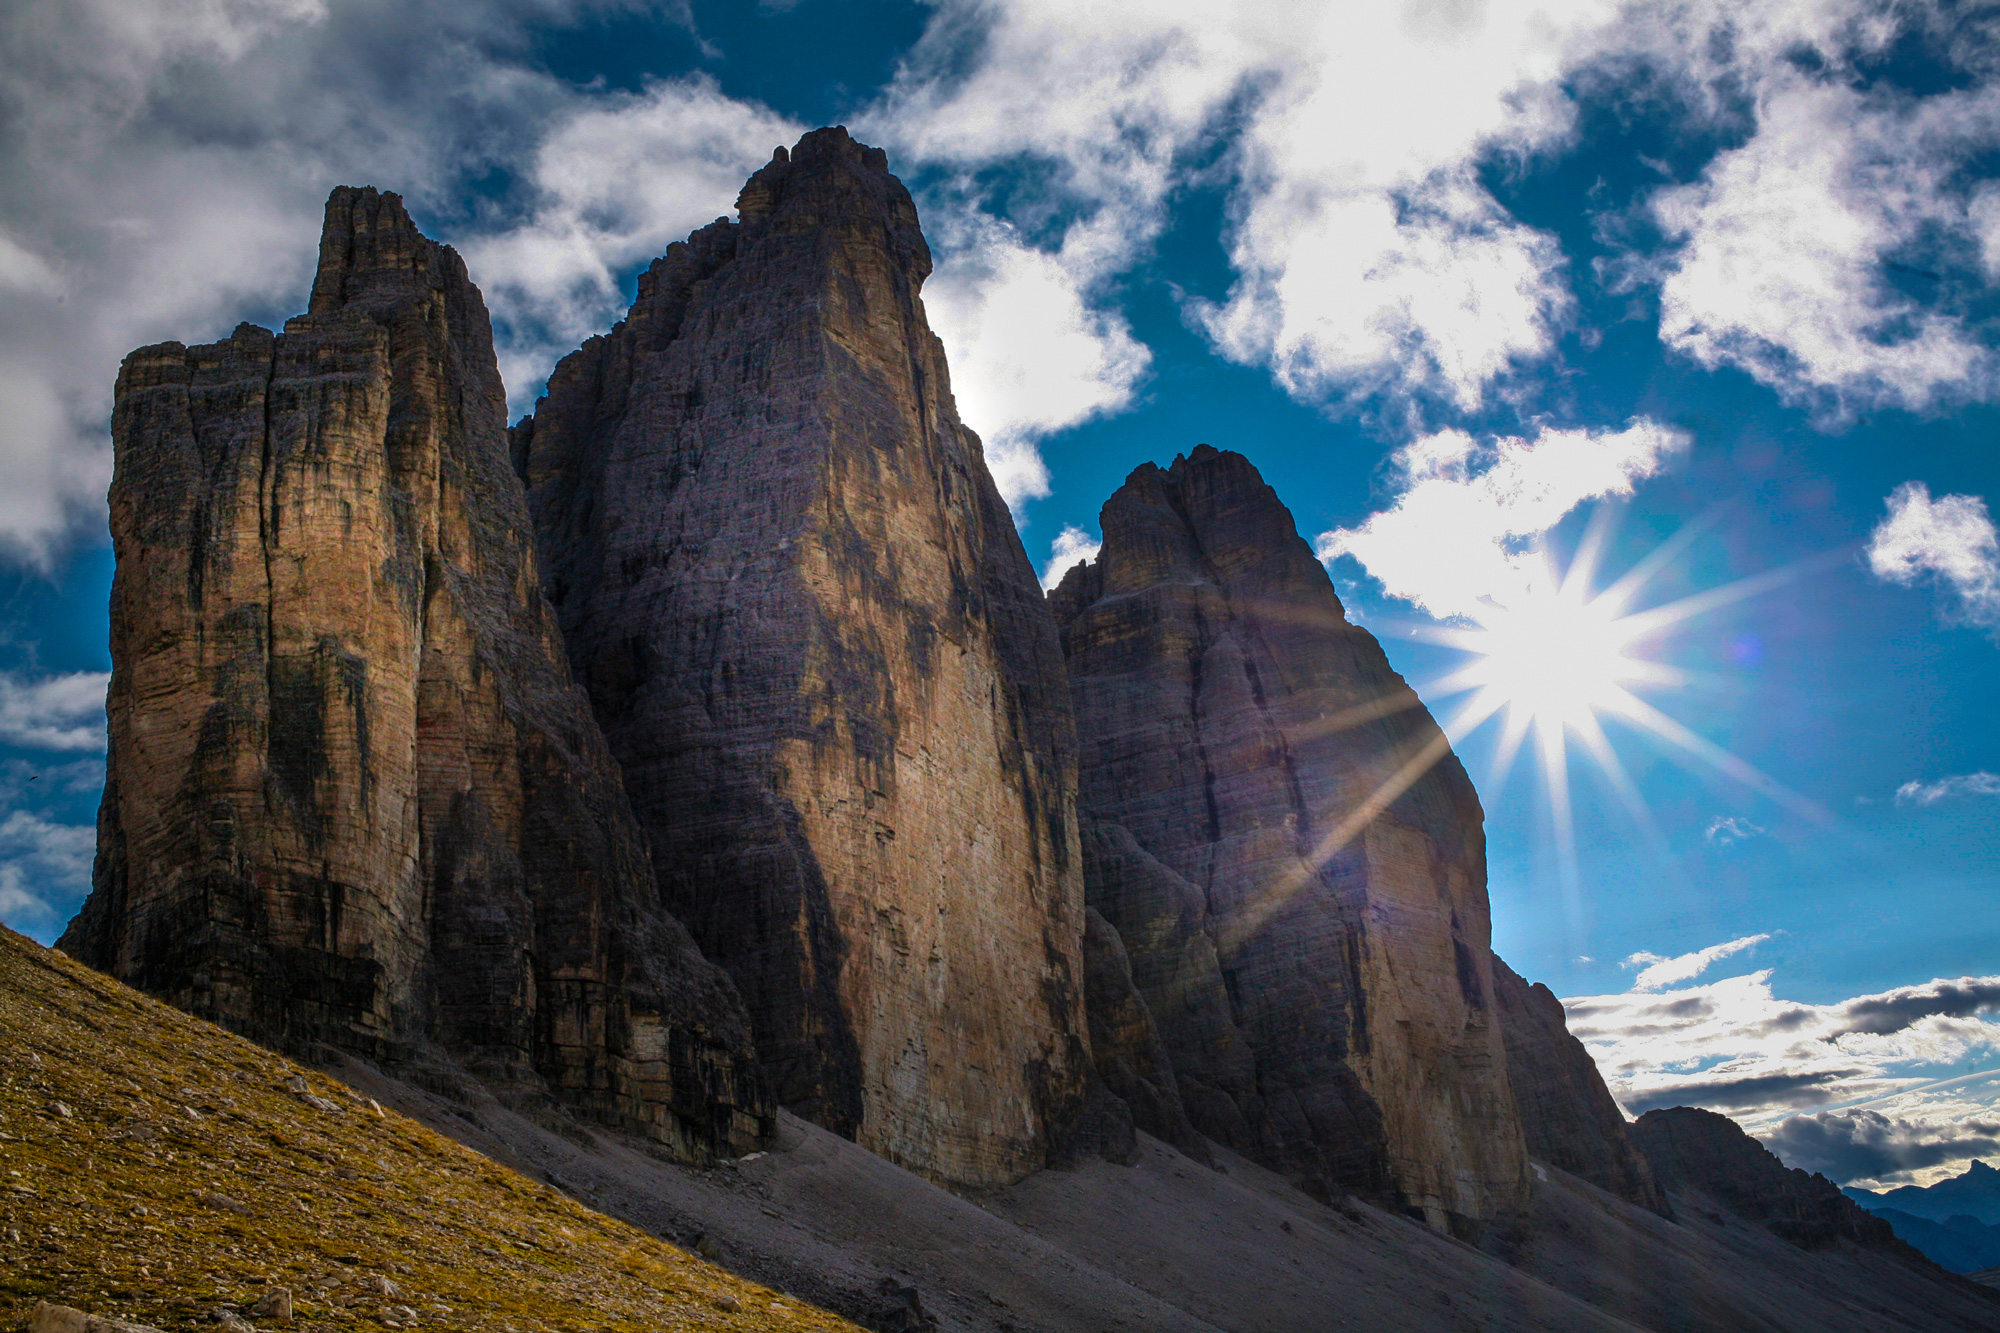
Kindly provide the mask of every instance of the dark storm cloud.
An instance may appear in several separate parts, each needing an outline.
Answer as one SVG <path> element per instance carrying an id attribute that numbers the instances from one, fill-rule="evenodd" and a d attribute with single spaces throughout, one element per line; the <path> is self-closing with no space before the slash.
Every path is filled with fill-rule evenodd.
<path id="1" fill-rule="evenodd" d="M 1763 1139 L 1767 1146 L 1790 1166 L 1821 1173 L 1838 1182 L 1860 1179 L 1879 1179 L 1918 1169 L 2000 1152 L 2000 1122 L 1967 1120 L 1949 1127 L 1921 1124 L 1864 1111 L 1828 1112 L 1790 1117 Z"/>
<path id="2" fill-rule="evenodd" d="M 1940 982 L 1850 1001 L 1841 1008 L 1839 1033 L 1887 1034 L 1901 1031 L 1927 1017 L 1938 1016 L 1963 1018 L 1989 1013 L 2000 1007 L 2000 978 L 1979 978 L 1950 983 Z"/>
<path id="3" fill-rule="evenodd" d="M 1837 1069 L 1794 1074 L 1772 1074 L 1720 1080 L 1684 1083 L 1630 1094 L 1623 1099 L 1628 1109 L 1637 1114 L 1657 1108 L 1687 1105 L 1718 1109 L 1756 1107 L 1775 1100 L 1806 1106 L 1823 1104 L 1845 1091 L 1834 1086 L 1845 1080 L 1873 1073 L 1866 1069 Z"/>

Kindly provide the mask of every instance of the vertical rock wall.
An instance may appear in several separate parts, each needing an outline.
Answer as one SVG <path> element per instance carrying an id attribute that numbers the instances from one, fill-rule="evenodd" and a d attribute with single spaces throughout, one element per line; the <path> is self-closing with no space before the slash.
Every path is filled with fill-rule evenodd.
<path id="1" fill-rule="evenodd" d="M 278 335 L 246 325 L 214 346 L 150 346 L 128 356 L 117 382 L 111 524 L 117 558 L 111 619 L 110 756 L 93 893 L 60 945 L 81 960 L 258 1039 L 294 1046 L 320 1039 L 386 1060 L 424 1059 L 439 1046 L 501 1082 L 548 1088 L 587 1113 L 644 1130 L 686 1152 L 742 1150 L 768 1128 L 769 1112 L 738 997 L 657 902 L 644 843 L 539 591 L 525 499 L 508 457 L 503 398 L 486 311 L 457 254 L 420 236 L 395 196 L 342 188 L 331 196 L 310 309 Z"/>
<path id="2" fill-rule="evenodd" d="M 739 222 L 720 220 L 673 247 L 644 275 L 627 320 L 560 363 L 534 416 L 515 427 L 515 461 L 529 485 L 551 602 L 648 835 L 664 896 L 746 996 L 760 1052 L 781 1102 L 898 1162 L 946 1180 L 977 1184 L 1014 1180 L 1059 1154 L 1092 1085 L 1082 1010 L 1082 879 L 1074 812 L 1075 744 L 1059 648 L 1034 575 L 972 433 L 957 421 L 943 355 L 918 296 L 931 264 L 912 201 L 880 153 L 833 129 L 815 131 L 752 177 L 738 201 Z"/>
<path id="3" fill-rule="evenodd" d="M 1562 1004 L 1545 985 L 1527 983 L 1496 955 L 1493 961 L 1496 1000 L 1501 1018 L 1510 1081 L 1530 1154 L 1643 1207 L 1671 1215 L 1646 1159 L 1633 1144 L 1623 1114 L 1586 1049 L 1567 1031 Z"/>
<path id="4" fill-rule="evenodd" d="M 1480 804 L 1444 737 L 1366 632 L 1352 625 L 1285 508 L 1243 457 L 1202 446 L 1167 470 L 1143 465 L 1102 509 L 1103 550 L 1095 562 L 1072 570 L 1052 596 L 1068 664 L 1082 750 L 1081 781 L 1089 902 L 1119 933 L 1196 1129 L 1283 1169 L 1309 1187 L 1392 1192 L 1433 1220 L 1494 1217 L 1523 1199 L 1528 1168 L 1496 1015 Z"/>

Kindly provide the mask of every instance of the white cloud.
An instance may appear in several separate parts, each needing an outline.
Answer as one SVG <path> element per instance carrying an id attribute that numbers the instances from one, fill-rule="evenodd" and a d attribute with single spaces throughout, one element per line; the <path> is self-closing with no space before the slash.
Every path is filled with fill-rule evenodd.
<path id="1" fill-rule="evenodd" d="M 1199 172 L 1232 182 L 1229 252 L 1239 277 L 1222 303 L 1190 300 L 1189 316 L 1229 358 L 1268 366 L 1287 390 L 1308 401 L 1382 393 L 1427 395 L 1461 407 L 1482 401 L 1488 382 L 1522 360 L 1545 355 L 1570 303 L 1557 244 L 1508 215 L 1480 181 L 1473 163 L 1490 149 L 1519 152 L 1560 142 L 1570 131 L 1569 105 L 1555 82 L 1575 34 L 1610 19 L 1614 3 L 1507 1 L 1487 6 L 1329 7 L 1289 0 L 1223 7 L 1178 0 L 1137 9 L 1033 0 L 1003 5 L 947 3 L 869 127 L 920 158 L 973 169 L 1003 165 L 1032 180 L 1006 204 L 1017 219 L 1060 221 L 1066 250 L 1086 249 L 1096 273 L 1131 267 L 1160 233 L 1171 193 Z M 1217 169 L 1189 165 L 1232 128 L 1231 153 Z"/>
<path id="2" fill-rule="evenodd" d="M 1934 501 L 1925 483 L 1912 481 L 1899 486 L 1886 500 L 1888 515 L 1874 530 L 1866 553 L 1869 567 L 1878 578 L 1908 587 L 1931 575 L 1954 597 L 1956 613 L 1969 623 L 1986 628 L 2000 628 L 2000 536 L 1982 498 L 1969 495 L 1947 495 Z"/>
<path id="3" fill-rule="evenodd" d="M 1974 146 L 1997 136 L 1969 132 L 2000 112 L 1995 93 L 1944 94 L 1916 103 L 1809 76 L 1782 61 L 1759 71 L 1755 136 L 1714 160 L 1697 183 L 1662 190 L 1652 201 L 1653 216 L 1681 248 L 1669 261 L 1661 293 L 1661 337 L 1706 366 L 1736 365 L 1795 400 L 1830 395 L 1842 405 L 1926 407 L 1943 399 L 1983 396 L 1992 388 L 1992 356 L 1950 313 L 1928 308 L 1890 283 L 1883 263 L 1938 228 L 1973 231 L 1965 200 L 1947 188 L 1949 177 Z"/>
<path id="4" fill-rule="evenodd" d="M 1902 784 L 1895 793 L 1895 803 L 1900 806 L 1914 805 L 1925 808 L 1951 798 L 1970 795 L 1993 796 L 2000 795 L 2000 776 L 1986 771 L 1950 776 L 1930 782 L 1912 781 Z"/>
<path id="5" fill-rule="evenodd" d="M 1051 544 L 1051 554 L 1042 574 L 1042 586 L 1046 589 L 1054 588 L 1069 570 L 1077 565 L 1096 559 L 1103 543 L 1082 529 L 1072 525 L 1066 525 Z"/>
<path id="6" fill-rule="evenodd" d="M 1792 1002 L 1773 993 L 1770 970 L 1687 985 L 1713 963 L 1764 936 L 1752 936 L 1668 960 L 1643 952 L 1627 962 L 1649 964 L 1626 993 L 1565 998 L 1569 1029 L 1590 1051 L 1615 1096 L 1633 1114 L 1663 1106 L 1696 1105 L 1728 1113 L 1758 1133 L 1801 1111 L 1871 1107 L 1907 1114 L 2000 1114 L 2000 1079 L 1972 1093 L 1955 1073 L 1944 1088 L 1938 1080 L 1966 1060 L 2000 1054 L 2000 976 L 1940 979 L 1825 1004 Z"/>
<path id="7" fill-rule="evenodd" d="M 57 824 L 33 813 L 16 809 L 0 821 L 0 921 L 20 930 L 52 923 L 60 912 L 72 908 L 88 889 L 95 850 L 95 829 L 89 826 Z"/>
<path id="8" fill-rule="evenodd" d="M 1394 455 L 1396 502 L 1358 527 L 1321 533 L 1315 548 L 1323 561 L 1351 555 L 1382 583 L 1386 592 L 1442 617 L 1477 615 L 1485 601 L 1518 605 L 1542 575 L 1542 558 L 1534 543 L 1569 512 L 1589 500 L 1630 494 L 1636 482 L 1659 473 L 1688 443 L 1683 435 L 1648 420 L 1614 433 L 1545 429 L 1533 440 L 1510 438 L 1481 442 L 1463 431 L 1447 431 L 1422 438 Z"/>
<path id="9" fill-rule="evenodd" d="M 465 243 L 467 262 L 503 329 L 503 370 L 515 412 L 531 409 L 534 392 L 558 359 L 621 317 L 628 303 L 619 286 L 622 276 L 720 215 L 733 216 L 735 196 L 748 176 L 771 159 L 774 147 L 792 145 L 807 128 L 759 106 L 726 97 L 709 78 L 699 76 L 655 83 L 638 94 L 614 94 L 574 109 L 556 121 L 534 152 L 530 176 L 538 195 L 534 211 L 521 224 Z"/>
<path id="10" fill-rule="evenodd" d="M 960 418 L 982 436 L 986 461 L 1003 496 L 1012 507 L 1049 493 L 1048 473 L 1035 444 L 1052 433 L 1125 408 L 1150 364 L 1150 352 L 1132 338 L 1122 318 L 1091 307 L 1086 299 L 1091 265 L 1066 249 L 1053 255 L 1023 243 L 1011 225 L 971 211 L 948 208 L 926 222 L 939 261 L 922 294 L 928 316 L 947 352 Z"/>
<path id="11" fill-rule="evenodd" d="M 33 680 L 0 673 L 0 743 L 35 749 L 66 751 L 104 750 L 105 746 L 105 695 L 109 673 L 81 672 Z"/>
<path id="12" fill-rule="evenodd" d="M 470 182 L 491 173 L 525 173 L 542 138 L 610 95 L 577 89 L 520 61 L 528 29 L 559 25 L 624 0 L 417 0 L 393 10 L 320 0 L 214 0 L 164 7 L 146 0 L 26 0 L 0 7 L 0 104 L 8 108 L 0 162 L 0 418 L 0 551 L 43 565 L 78 526 L 101 522 L 110 466 L 108 411 L 120 358 L 134 347 L 171 338 L 194 343 L 224 336 L 242 318 L 272 325 L 305 304 L 324 199 L 335 184 L 372 184 L 404 194 L 433 234 L 465 227 Z M 475 219 L 484 230 L 506 229 L 512 220 L 502 215 Z"/>
<path id="13" fill-rule="evenodd" d="M 1716 816 L 1704 831 L 1704 838 L 1711 843 L 1720 847 L 1747 840 L 1764 834 L 1768 831 L 1744 818 L 1733 816 Z"/>
<path id="14" fill-rule="evenodd" d="M 1639 992 L 1656 991 L 1666 986 L 1693 979 L 1715 962 L 1745 951 L 1770 938 L 1768 933 L 1743 937 L 1679 956 L 1667 957 L 1643 951 L 1632 954 L 1625 961 L 1625 966 L 1642 968 L 1634 978 L 1633 989 Z"/>

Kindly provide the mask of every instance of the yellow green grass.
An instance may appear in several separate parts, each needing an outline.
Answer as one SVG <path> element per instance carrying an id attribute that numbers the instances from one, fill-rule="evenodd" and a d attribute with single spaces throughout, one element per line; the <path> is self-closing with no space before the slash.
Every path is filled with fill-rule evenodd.
<path id="1" fill-rule="evenodd" d="M 292 1291 L 296 1329 L 310 1333 L 407 1327 L 525 1332 L 636 1333 L 700 1329 L 849 1330 L 847 1321 L 756 1285 L 511 1171 L 248 1041 L 171 1008 L 0 928 L 0 1329 L 21 1328 L 40 1299 L 177 1332 L 207 1327 L 218 1305 L 246 1306 L 272 1285 Z"/>

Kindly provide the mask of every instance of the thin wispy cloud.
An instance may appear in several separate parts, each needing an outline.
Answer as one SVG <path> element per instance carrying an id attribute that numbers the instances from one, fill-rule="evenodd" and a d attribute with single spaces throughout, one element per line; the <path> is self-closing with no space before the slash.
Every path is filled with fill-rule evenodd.
<path id="1" fill-rule="evenodd" d="M 2000 535 L 1983 499 L 1969 495 L 1947 495 L 1934 500 L 1924 482 L 1912 481 L 1899 486 L 1886 500 L 1888 514 L 1872 532 L 1865 556 L 1875 577 L 1904 586 L 1932 581 L 1946 594 L 1949 614 L 1970 624 L 2000 632 Z"/>
<path id="2" fill-rule="evenodd" d="M 1899 806 L 1929 807 L 1954 798 L 1972 796 L 2000 796 L 2000 775 L 1984 771 L 1951 776 L 1927 782 L 1913 780 L 1902 784 L 1895 793 L 1895 803 Z"/>
<path id="3" fill-rule="evenodd" d="M 1703 832 L 1704 840 L 1718 847 L 1725 847 L 1763 835 L 1769 831 L 1741 817 L 1733 816 L 1716 816 Z"/>
<path id="4" fill-rule="evenodd" d="M 1713 963 L 1746 951 L 1770 938 L 1768 933 L 1747 936 L 1678 956 L 1667 957 L 1644 951 L 1632 953 L 1625 961 L 1625 966 L 1640 968 L 1633 981 L 1633 989 L 1640 992 L 1655 991 L 1663 987 L 1692 979 L 1706 971 Z"/>

